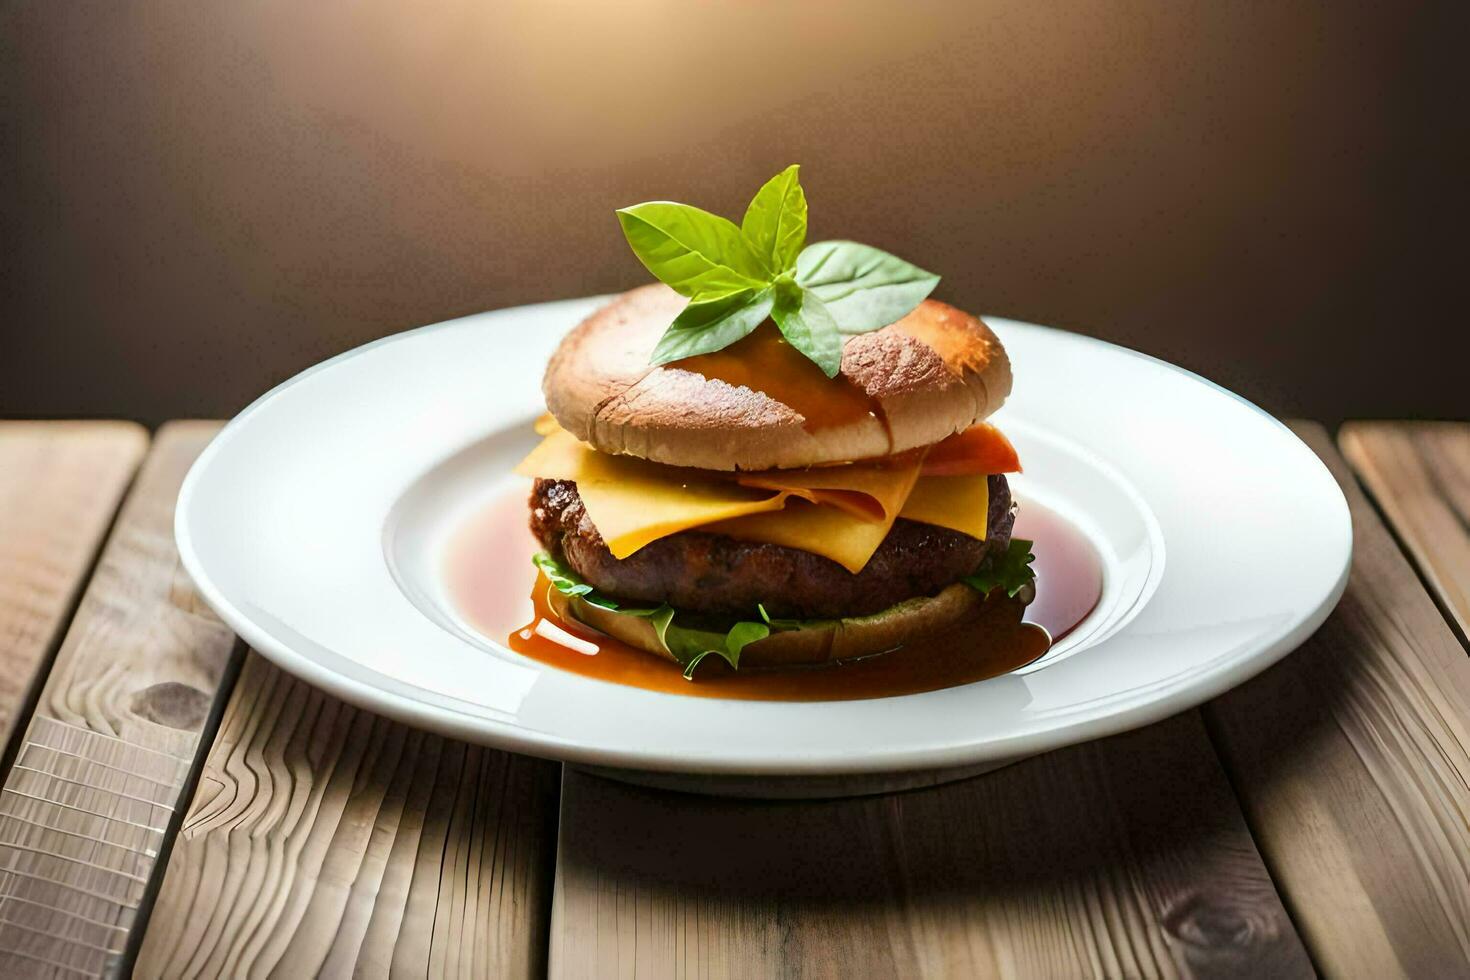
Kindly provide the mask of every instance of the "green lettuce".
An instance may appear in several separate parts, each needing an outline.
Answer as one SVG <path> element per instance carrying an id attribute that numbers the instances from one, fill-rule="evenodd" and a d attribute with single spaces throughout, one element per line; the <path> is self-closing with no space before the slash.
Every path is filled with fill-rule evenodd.
<path id="1" fill-rule="evenodd" d="M 1033 542 L 1025 539 L 1012 539 L 1005 553 L 980 568 L 973 574 L 962 579 L 967 584 L 979 591 L 987 594 L 996 589 L 1003 589 L 1009 597 L 1015 597 L 1021 590 L 1034 581 L 1034 571 L 1030 566 L 1035 557 L 1031 550 Z"/>
<path id="2" fill-rule="evenodd" d="M 533 562 L 555 589 L 574 603 L 582 601 L 607 613 L 644 622 L 661 648 L 683 667 L 684 678 L 692 680 L 697 667 L 709 656 L 717 656 L 738 670 L 742 649 L 775 633 L 814 629 L 828 630 L 891 614 L 891 609 L 870 616 L 835 619 L 802 619 L 770 617 L 763 604 L 757 604 L 760 621 L 741 620 L 724 630 L 690 622 L 679 622 L 676 610 L 666 603 L 651 607 L 626 607 L 601 594 L 570 568 L 544 551 L 533 556 Z M 1004 553 L 961 581 L 985 595 L 999 588 L 1012 598 L 1034 580 L 1032 541 L 1014 538 Z M 924 601 L 919 597 L 905 602 Z"/>
<path id="3" fill-rule="evenodd" d="M 874 247 L 838 240 L 807 244 L 808 208 L 797 165 L 789 166 L 766 183 L 752 199 L 740 225 L 695 207 L 658 200 L 617 210 L 617 216 L 626 239 L 638 260 L 656 277 L 690 301 L 655 346 L 650 363 L 657 365 L 729 347 L 770 319 L 793 348 L 818 365 L 829 378 L 839 374 L 844 337 L 876 330 L 900 319 L 918 306 L 932 291 L 940 278 Z"/>
<path id="4" fill-rule="evenodd" d="M 623 606 L 600 594 L 571 569 L 544 551 L 533 556 L 533 562 L 559 592 L 571 599 L 594 605 L 616 615 L 644 620 L 652 629 L 657 641 L 672 658 L 682 665 L 685 678 L 692 680 L 695 669 L 708 656 L 718 656 L 735 669 L 739 668 L 740 654 L 744 647 L 771 634 L 772 628 L 764 622 L 740 621 L 723 632 L 675 622 L 677 612 L 666 603 L 655 607 L 632 608 Z"/>
<path id="5" fill-rule="evenodd" d="M 580 597 L 589 602 L 614 611 L 619 605 L 612 600 L 595 593 L 592 585 L 586 582 L 573 570 L 557 561 L 545 552 L 540 552 L 532 557 L 532 562 L 561 593 L 570 597 Z"/>

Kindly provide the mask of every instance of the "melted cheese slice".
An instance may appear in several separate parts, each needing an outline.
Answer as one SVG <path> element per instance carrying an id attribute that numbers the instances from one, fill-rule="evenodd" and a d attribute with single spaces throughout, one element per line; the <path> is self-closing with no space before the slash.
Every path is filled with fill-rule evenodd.
<path id="1" fill-rule="evenodd" d="M 754 514 L 710 525 L 706 530 L 743 540 L 771 543 L 814 553 L 829 558 L 855 574 L 863 568 L 887 535 L 897 514 L 884 521 L 864 520 L 834 506 L 813 503 L 797 498 L 789 501 L 782 511 Z"/>
<path id="2" fill-rule="evenodd" d="M 861 519 L 890 525 L 898 515 L 919 476 L 923 454 L 914 454 L 889 460 L 792 470 L 777 470 L 740 474 L 735 478 L 743 485 L 787 493 L 813 503 L 830 505 Z"/>
<path id="3" fill-rule="evenodd" d="M 900 514 L 903 518 L 956 530 L 975 538 L 984 540 L 988 532 L 988 475 L 966 475 L 962 476 L 923 476 L 917 481 Z"/>
<path id="4" fill-rule="evenodd" d="M 742 486 L 731 481 L 707 478 L 696 471 L 664 466 L 636 458 L 596 452 L 563 430 L 551 433 L 515 470 L 523 476 L 575 481 L 586 511 L 615 558 L 624 559 L 654 540 L 688 529 L 747 514 L 779 510 L 785 505 L 787 494 Z"/>
<path id="5" fill-rule="evenodd" d="M 989 495 L 985 477 L 920 477 L 921 453 L 877 462 L 796 470 L 720 475 L 597 452 L 560 428 L 548 426 L 547 437 L 515 470 L 523 476 L 575 481 L 587 512 L 615 558 L 624 559 L 656 539 L 696 527 L 742 539 L 773 543 L 823 555 L 855 573 L 864 567 L 899 516 L 951 528 L 984 538 Z"/>

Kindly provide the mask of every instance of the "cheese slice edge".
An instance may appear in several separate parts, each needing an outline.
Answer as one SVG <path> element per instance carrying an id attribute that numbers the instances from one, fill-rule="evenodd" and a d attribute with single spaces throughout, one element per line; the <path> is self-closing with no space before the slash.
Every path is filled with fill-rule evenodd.
<path id="1" fill-rule="evenodd" d="M 982 539 L 986 533 L 988 486 L 986 476 L 920 477 L 920 459 L 738 475 L 728 479 L 630 457 L 600 453 L 557 428 L 515 469 L 521 475 L 575 481 L 588 514 L 616 559 L 626 558 L 653 541 L 695 527 L 747 540 L 765 541 L 826 556 L 856 574 L 864 567 L 899 516 L 954 529 Z"/>

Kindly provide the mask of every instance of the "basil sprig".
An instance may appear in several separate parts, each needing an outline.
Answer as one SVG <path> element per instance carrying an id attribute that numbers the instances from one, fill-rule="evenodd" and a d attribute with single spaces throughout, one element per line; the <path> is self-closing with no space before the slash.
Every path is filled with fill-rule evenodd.
<path id="1" fill-rule="evenodd" d="M 655 346 L 650 363 L 657 365 L 721 349 L 747 336 L 768 318 L 773 319 L 787 341 L 832 378 L 839 372 L 844 337 L 881 328 L 903 317 L 927 297 L 940 278 L 879 249 L 849 241 L 827 241 L 806 245 L 807 202 L 799 180 L 799 165 L 791 165 L 763 185 L 749 204 L 739 227 L 726 219 L 691 206 L 668 202 L 651 202 L 617 210 L 622 230 L 635 254 L 651 273 L 690 301 Z"/>

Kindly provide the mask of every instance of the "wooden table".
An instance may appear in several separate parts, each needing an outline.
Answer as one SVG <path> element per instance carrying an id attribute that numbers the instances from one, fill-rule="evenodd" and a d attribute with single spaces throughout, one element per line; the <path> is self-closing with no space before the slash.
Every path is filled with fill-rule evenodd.
<path id="1" fill-rule="evenodd" d="M 199 600 L 179 566 L 172 542 L 172 507 L 181 478 L 218 423 L 173 422 L 151 436 L 129 423 L 0 423 L 0 730 L 7 738 L 0 820 L 0 976 L 282 976 L 941 976 L 1468 976 L 1470 965 L 1470 424 L 1353 423 L 1333 443 L 1319 425 L 1295 426 L 1335 472 L 1351 503 L 1357 543 L 1349 591 L 1325 627 L 1284 662 L 1225 697 L 1143 730 L 1051 753 L 978 778 L 925 791 L 827 803 L 716 800 L 633 788 L 543 762 L 425 734 L 347 706 L 283 674 L 241 645 Z"/>

